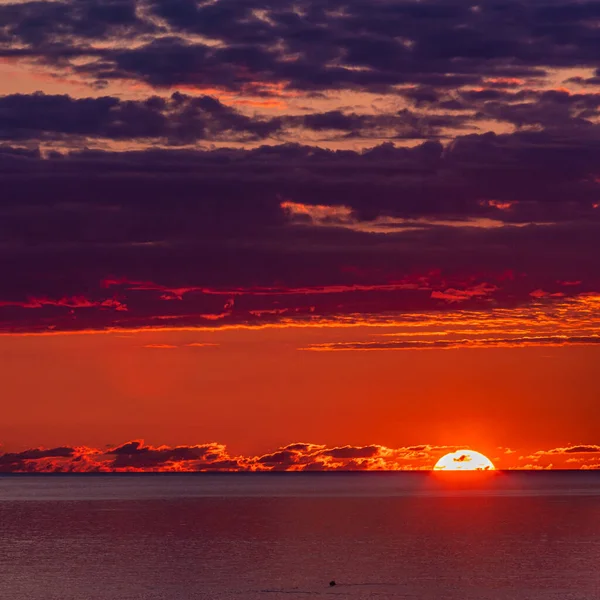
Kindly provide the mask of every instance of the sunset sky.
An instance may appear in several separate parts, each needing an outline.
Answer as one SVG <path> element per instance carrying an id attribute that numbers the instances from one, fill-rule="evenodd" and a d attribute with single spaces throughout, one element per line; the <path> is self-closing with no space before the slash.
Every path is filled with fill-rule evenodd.
<path id="1" fill-rule="evenodd" d="M 441 455 L 467 447 L 483 453 L 500 469 L 600 468 L 600 2 L 549 0 L 464 1 L 460 0 L 0 0 L 0 471 L 431 469 Z"/>

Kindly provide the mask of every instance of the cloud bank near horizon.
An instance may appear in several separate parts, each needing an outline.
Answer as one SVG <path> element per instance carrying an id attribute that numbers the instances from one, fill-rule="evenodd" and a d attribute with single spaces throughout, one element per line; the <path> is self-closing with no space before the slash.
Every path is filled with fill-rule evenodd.
<path id="1" fill-rule="evenodd" d="M 212 443 L 188 446 L 151 446 L 140 440 L 133 440 L 117 446 L 102 449 L 79 446 L 75 447 L 33 448 L 23 451 L 0 454 L 0 473 L 53 473 L 200 472 L 345 471 L 430 470 L 440 457 L 464 446 L 449 446 L 421 445 L 397 448 L 390 448 L 379 445 L 356 446 L 350 445 L 332 447 L 314 443 L 293 443 L 259 456 L 232 456 L 224 444 Z M 514 469 L 591 469 L 600 468 L 597 463 L 600 446 L 592 444 L 553 448 L 519 456 L 514 449 L 497 448 L 492 459 L 497 468 Z"/>

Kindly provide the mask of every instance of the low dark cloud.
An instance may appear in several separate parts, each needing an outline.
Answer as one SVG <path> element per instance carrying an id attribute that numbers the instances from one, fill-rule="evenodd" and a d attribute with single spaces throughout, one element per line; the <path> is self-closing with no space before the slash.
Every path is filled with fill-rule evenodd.
<path id="1" fill-rule="evenodd" d="M 187 463 L 193 460 L 196 465 L 205 463 L 210 466 L 214 463 L 221 465 L 224 448 L 213 444 L 209 444 L 196 446 L 154 447 L 144 445 L 143 441 L 138 440 L 129 442 L 106 452 L 107 457 L 115 456 L 106 466 L 111 470 L 128 469 L 148 469 L 159 468 L 165 465 L 175 463 Z"/>
<path id="2" fill-rule="evenodd" d="M 370 458 L 378 454 L 380 448 L 376 446 L 368 446 L 360 448 L 349 446 L 328 450 L 322 453 L 326 456 L 330 456 L 335 459 L 344 459 L 351 458 L 349 459 L 362 458 Z"/>
<path id="3" fill-rule="evenodd" d="M 430 468 L 443 453 L 456 449 L 455 447 L 423 445 L 417 453 L 411 446 L 393 449 L 377 445 L 331 447 L 319 444 L 293 443 L 265 455 L 255 456 L 232 456 L 224 445 L 215 443 L 187 446 L 153 446 L 145 444 L 143 440 L 134 440 L 108 450 L 80 447 L 75 448 L 33 449 L 18 453 L 0 454 L 0 472 L 142 472 L 165 471 L 301 471 L 352 470 L 389 470 Z"/>
<path id="4" fill-rule="evenodd" d="M 15 472 L 36 470 L 36 467 L 47 463 L 47 459 L 68 459 L 67 462 L 77 459 L 77 450 L 69 447 L 57 447 L 48 449 L 36 448 L 29 449 L 21 452 L 9 453 L 0 453 L 0 472 Z"/>

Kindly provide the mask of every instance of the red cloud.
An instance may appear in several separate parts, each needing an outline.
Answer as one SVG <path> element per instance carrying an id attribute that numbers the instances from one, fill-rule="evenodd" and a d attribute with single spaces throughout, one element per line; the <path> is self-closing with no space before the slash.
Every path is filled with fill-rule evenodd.
<path id="1" fill-rule="evenodd" d="M 473 287 L 462 289 L 458 289 L 450 288 L 443 291 L 437 290 L 432 291 L 431 298 L 444 300 L 451 303 L 454 302 L 461 302 L 475 298 L 486 298 L 499 289 L 497 286 L 485 283 L 481 283 Z"/>
<path id="2" fill-rule="evenodd" d="M 23 301 L 4 301 L 0 300 L 0 307 L 7 307 L 11 306 L 25 308 L 37 309 L 46 306 L 52 306 L 72 308 L 76 309 L 81 308 L 108 308 L 120 311 L 128 311 L 127 306 L 115 298 L 108 298 L 101 300 L 92 300 L 83 296 L 75 296 L 71 297 L 65 297 L 58 299 L 53 299 L 45 297 L 29 297 Z"/>

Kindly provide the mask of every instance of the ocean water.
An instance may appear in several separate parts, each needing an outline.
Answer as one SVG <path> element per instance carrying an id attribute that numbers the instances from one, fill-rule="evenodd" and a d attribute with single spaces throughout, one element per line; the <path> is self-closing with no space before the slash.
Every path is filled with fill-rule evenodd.
<path id="1" fill-rule="evenodd" d="M 493 474 L 367 473 L 38 476 L 0 476 L 0 600 L 256 600 L 409 598 L 423 600 L 600 600 L 600 472 L 512 473 Z M 339 585 L 329 587 L 331 578 Z"/>

